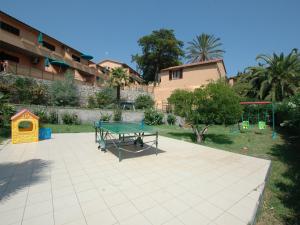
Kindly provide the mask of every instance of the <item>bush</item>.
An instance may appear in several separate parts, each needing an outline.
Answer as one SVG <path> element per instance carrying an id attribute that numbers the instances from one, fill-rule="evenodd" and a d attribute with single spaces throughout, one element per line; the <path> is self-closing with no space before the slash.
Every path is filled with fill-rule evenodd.
<path id="1" fill-rule="evenodd" d="M 27 78 L 19 77 L 16 78 L 12 77 L 0 77 L 0 91 L 4 93 L 8 96 L 10 102 L 20 104 L 36 104 L 47 105 L 49 102 L 49 93 L 48 86 L 42 83 L 40 83 L 35 80 L 31 78 Z"/>
<path id="2" fill-rule="evenodd" d="M 167 119 L 168 124 L 170 125 L 174 125 L 176 121 L 176 116 L 172 114 L 168 114 Z"/>
<path id="3" fill-rule="evenodd" d="M 185 117 L 187 112 L 187 108 L 188 110 L 192 104 L 193 100 L 193 94 L 191 91 L 176 89 L 178 90 L 173 91 L 171 95 L 168 99 L 169 104 L 171 104 L 173 108 L 175 114 L 182 117 Z"/>
<path id="4" fill-rule="evenodd" d="M 116 98 L 116 94 L 114 89 L 110 88 L 105 88 L 105 89 L 97 93 L 96 94 L 96 104 L 98 108 L 106 108 L 106 107 L 115 103 Z"/>
<path id="5" fill-rule="evenodd" d="M 154 102 L 152 98 L 148 95 L 140 95 L 136 98 L 135 103 L 136 110 L 137 109 L 143 109 L 152 108 L 154 106 Z"/>
<path id="6" fill-rule="evenodd" d="M 94 96 L 90 95 L 88 98 L 88 108 L 96 108 L 97 106 L 96 101 Z"/>
<path id="7" fill-rule="evenodd" d="M 48 87 L 47 85 L 39 83 L 35 83 L 37 84 L 32 87 L 31 94 L 32 96 L 30 102 L 31 104 L 40 105 L 48 105 L 50 97 Z"/>
<path id="8" fill-rule="evenodd" d="M 64 113 L 62 116 L 62 120 L 64 124 L 71 125 L 79 125 L 81 123 L 79 119 L 78 120 L 78 116 L 74 113 L 72 114 L 68 113 Z"/>
<path id="9" fill-rule="evenodd" d="M 79 104 L 79 100 L 78 91 L 74 81 L 73 75 L 71 74 L 66 74 L 65 76 L 65 80 L 58 80 L 53 82 L 51 88 L 51 92 L 53 104 L 57 106 L 78 106 Z"/>
<path id="10" fill-rule="evenodd" d="M 117 122 L 117 121 L 121 121 L 122 119 L 122 110 L 120 108 L 116 108 L 114 111 L 113 118 L 113 120 Z"/>
<path id="11" fill-rule="evenodd" d="M 39 123 L 48 123 L 48 117 L 47 113 L 45 109 L 40 108 L 40 109 L 33 110 L 35 111 L 33 113 L 37 116 L 39 117 Z"/>
<path id="12" fill-rule="evenodd" d="M 158 125 L 163 124 L 163 117 L 164 117 L 163 113 L 161 113 L 156 110 L 152 108 L 148 108 L 150 109 L 146 109 L 144 113 L 144 118 L 145 116 L 144 120 L 145 124 L 150 125 Z"/>
<path id="13" fill-rule="evenodd" d="M 276 111 L 276 120 L 278 124 L 279 122 L 281 126 L 287 128 L 290 132 L 298 134 L 300 133 L 300 93 L 297 93 L 297 94 L 293 96 L 279 104 L 277 104 Z"/>
<path id="14" fill-rule="evenodd" d="M 4 95 L 1 91 L 0 93 L 0 130 L 4 129 L 3 128 L 7 130 L 8 129 L 10 128 L 10 120 L 11 116 L 13 116 L 16 112 L 15 108 L 11 105 L 7 103 L 8 99 L 6 95 Z"/>
<path id="15" fill-rule="evenodd" d="M 59 122 L 59 117 L 57 112 L 55 111 L 50 111 L 48 118 L 48 122 L 52 124 L 58 124 Z"/>
<path id="16" fill-rule="evenodd" d="M 193 91 L 181 90 L 175 90 L 171 95 L 168 100 L 172 104 L 174 108 L 174 114 L 184 117 L 193 124 L 232 124 L 237 122 L 240 117 L 242 113 L 242 108 L 240 104 L 240 97 L 235 93 L 231 87 L 222 80 L 210 83 L 206 87 L 198 88 Z"/>
<path id="17" fill-rule="evenodd" d="M 105 122 L 109 122 L 112 116 L 110 114 L 106 113 L 102 113 L 101 116 L 100 120 Z"/>

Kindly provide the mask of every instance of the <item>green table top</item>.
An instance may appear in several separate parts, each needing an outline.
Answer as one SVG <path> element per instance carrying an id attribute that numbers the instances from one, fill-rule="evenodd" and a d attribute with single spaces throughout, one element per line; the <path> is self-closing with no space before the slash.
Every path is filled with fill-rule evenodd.
<path id="1" fill-rule="evenodd" d="M 99 128 L 101 128 L 108 131 L 112 133 L 118 134 L 139 133 L 143 132 L 148 133 L 155 133 L 156 131 L 153 127 L 140 123 L 134 123 L 116 122 L 111 122 L 113 123 L 107 122 L 95 122 L 95 126 Z"/>

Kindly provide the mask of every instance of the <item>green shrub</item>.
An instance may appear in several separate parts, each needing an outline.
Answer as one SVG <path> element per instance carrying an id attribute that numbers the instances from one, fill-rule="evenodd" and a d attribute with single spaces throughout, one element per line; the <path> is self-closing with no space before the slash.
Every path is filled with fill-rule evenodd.
<path id="1" fill-rule="evenodd" d="M 48 105 L 50 97 L 49 90 L 48 91 L 48 86 L 44 84 L 38 83 L 37 83 L 32 87 L 31 92 L 31 96 L 30 102 L 31 104 L 40 105 Z"/>
<path id="2" fill-rule="evenodd" d="M 235 93 L 231 87 L 222 80 L 218 81 L 209 83 L 207 86 L 195 89 L 194 91 L 180 90 L 175 90 L 168 99 L 169 103 L 173 106 L 175 114 L 184 117 L 193 124 L 232 124 L 237 122 L 240 117 L 242 113 L 242 108 L 240 104 L 240 97 Z"/>
<path id="3" fill-rule="evenodd" d="M 57 112 L 55 111 L 50 111 L 48 118 L 48 122 L 52 124 L 58 124 L 59 122 L 59 117 Z"/>
<path id="4" fill-rule="evenodd" d="M 75 113 L 72 114 L 68 113 L 64 113 L 62 116 L 62 120 L 64 124 L 71 125 L 79 125 L 81 123 L 78 117 Z"/>
<path id="5" fill-rule="evenodd" d="M 75 84 L 74 79 L 72 74 L 67 73 L 64 80 L 58 80 L 53 82 L 51 88 L 52 101 L 54 105 L 61 106 L 78 106 L 79 104 L 79 97 L 77 87 Z"/>
<path id="6" fill-rule="evenodd" d="M 48 86 L 35 80 L 31 78 L 16 77 L 0 77 L 0 91 L 4 93 L 8 96 L 10 102 L 20 104 L 26 104 L 47 105 L 49 102 L 49 93 Z"/>
<path id="7" fill-rule="evenodd" d="M 14 103 L 18 103 L 29 104 L 31 103 L 32 94 L 31 92 L 33 88 L 33 86 L 37 83 L 31 78 L 25 78 L 19 77 L 15 79 L 14 90 L 11 90 L 14 92 L 12 98 Z"/>
<path id="8" fill-rule="evenodd" d="M 158 125 L 163 124 L 163 119 L 164 115 L 158 111 L 152 108 L 149 108 L 145 110 L 144 115 L 145 118 L 144 119 L 145 124 L 150 125 Z"/>
<path id="9" fill-rule="evenodd" d="M 110 114 L 106 113 L 102 113 L 100 119 L 101 121 L 108 122 L 110 121 L 112 116 Z"/>
<path id="10" fill-rule="evenodd" d="M 194 98 L 193 99 L 193 94 L 191 91 L 178 89 L 174 91 L 173 91 L 171 95 L 168 99 L 169 104 L 171 104 L 173 108 L 175 114 L 179 116 L 185 117 L 187 112 L 187 108 L 188 110 L 191 106 Z"/>
<path id="11" fill-rule="evenodd" d="M 8 103 L 8 99 L 6 95 L 4 95 L 1 91 L 0 93 L 0 127 L 1 131 L 3 129 L 8 130 L 10 127 L 11 122 L 10 121 L 11 116 L 13 116 L 16 112 L 15 108 L 11 105 Z"/>
<path id="12" fill-rule="evenodd" d="M 140 95 L 136 98 L 135 103 L 136 110 L 137 109 L 143 109 L 152 108 L 154 106 L 154 102 L 152 98 L 148 95 Z"/>
<path id="13" fill-rule="evenodd" d="M 122 119 L 122 110 L 121 109 L 117 107 L 114 111 L 113 118 L 114 121 L 121 121 Z"/>
<path id="14" fill-rule="evenodd" d="M 88 98 L 88 108 L 96 108 L 97 106 L 96 101 L 94 96 L 90 95 Z"/>
<path id="15" fill-rule="evenodd" d="M 172 114 L 168 114 L 167 119 L 168 124 L 170 125 L 174 125 L 176 121 L 176 116 Z"/>
<path id="16" fill-rule="evenodd" d="M 98 108 L 106 108 L 106 107 L 115 103 L 116 99 L 116 94 L 114 89 L 112 88 L 106 88 L 101 91 L 97 93 L 96 94 L 96 104 Z"/>
<path id="17" fill-rule="evenodd" d="M 278 124 L 279 122 L 281 126 L 287 128 L 290 132 L 298 134 L 300 133 L 300 93 L 297 93 L 297 94 L 284 101 L 283 102 L 276 105 L 276 115 L 275 117 Z"/>
<path id="18" fill-rule="evenodd" d="M 48 119 L 47 111 L 45 109 L 39 108 L 37 109 L 35 109 L 33 113 L 37 116 L 39 117 L 39 123 L 48 123 L 49 120 Z"/>

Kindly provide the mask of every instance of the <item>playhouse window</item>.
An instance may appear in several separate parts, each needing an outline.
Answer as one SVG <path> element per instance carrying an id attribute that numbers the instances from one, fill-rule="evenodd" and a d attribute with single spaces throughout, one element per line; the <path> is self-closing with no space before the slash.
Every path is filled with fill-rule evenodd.
<path id="1" fill-rule="evenodd" d="M 18 125 L 19 132 L 20 131 L 32 131 L 33 129 L 33 123 L 29 121 L 21 121 Z"/>

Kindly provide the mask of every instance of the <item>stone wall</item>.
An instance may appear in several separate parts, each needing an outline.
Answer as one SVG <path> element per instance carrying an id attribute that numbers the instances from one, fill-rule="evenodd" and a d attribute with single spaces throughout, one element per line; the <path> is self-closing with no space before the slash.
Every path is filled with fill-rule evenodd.
<path id="1" fill-rule="evenodd" d="M 106 114 L 113 115 L 113 110 L 93 109 L 67 107 L 39 106 L 37 105 L 15 105 L 15 107 L 18 111 L 25 108 L 28 109 L 33 112 L 37 110 L 41 110 L 43 109 L 47 111 L 48 112 L 54 111 L 58 113 L 61 122 L 61 116 L 65 113 L 75 113 L 78 117 L 82 123 L 91 123 L 91 125 L 94 121 L 98 121 L 101 117 L 101 114 Z M 127 122 L 137 122 L 141 121 L 144 117 L 144 112 L 142 111 L 123 111 L 122 114 L 122 121 Z"/>
<path id="2" fill-rule="evenodd" d="M 148 95 L 152 97 L 153 99 L 154 97 L 152 93 L 150 93 L 140 90 L 121 90 L 121 99 L 125 99 L 129 101 L 135 101 L 138 96 L 143 95 Z"/>

